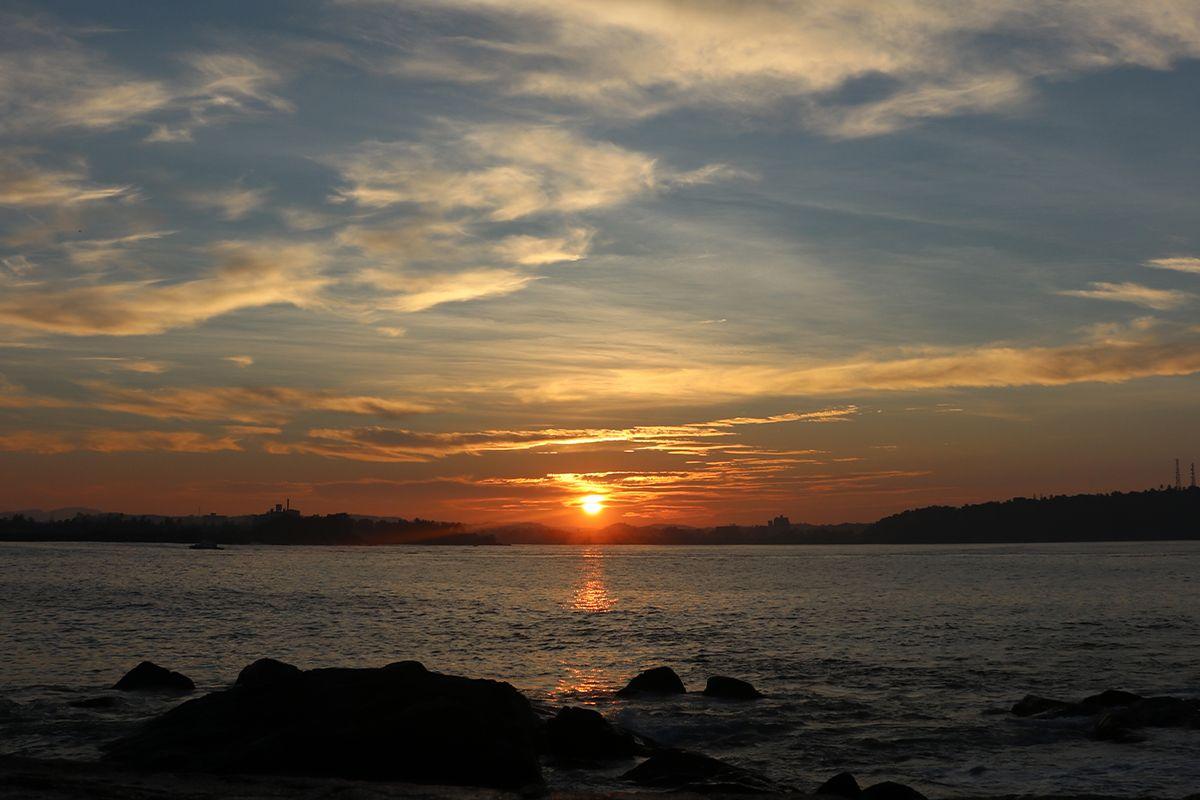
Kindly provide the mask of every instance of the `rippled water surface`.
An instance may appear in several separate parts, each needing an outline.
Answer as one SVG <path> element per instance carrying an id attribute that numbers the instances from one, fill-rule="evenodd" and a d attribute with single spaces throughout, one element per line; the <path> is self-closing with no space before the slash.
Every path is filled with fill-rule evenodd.
<path id="1" fill-rule="evenodd" d="M 304 667 L 378 665 L 412 657 L 441 672 L 506 679 L 538 702 L 588 704 L 659 740 L 725 757 L 804 788 L 843 768 L 871 777 L 906 781 L 935 794 L 1095 791 L 1180 796 L 1200 788 L 1200 731 L 1149 731 L 1148 742 L 1122 745 L 1089 741 L 1082 720 L 1026 720 L 990 713 L 1031 692 L 1076 697 L 1114 686 L 1148 694 L 1200 695 L 1200 543 L 944 547 L 718 547 L 240 548 L 194 552 L 178 545 L 72 544 L 0 545 L 0 752 L 95 757 L 95 746 L 175 701 L 133 696 L 109 711 L 72 708 L 69 702 L 98 695 L 142 658 L 185 672 L 204 689 L 222 688 L 248 662 L 267 654 Z M 670 664 L 697 691 L 711 673 L 752 680 L 769 698 L 752 704 L 722 703 L 695 696 L 656 701 L 616 701 L 610 694 L 642 668 Z M 613 786 L 611 774 L 555 774 L 559 784 Z"/>

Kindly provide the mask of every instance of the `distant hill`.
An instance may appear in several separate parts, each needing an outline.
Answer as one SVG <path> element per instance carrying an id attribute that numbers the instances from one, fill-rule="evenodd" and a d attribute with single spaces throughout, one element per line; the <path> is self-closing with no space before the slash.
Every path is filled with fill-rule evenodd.
<path id="1" fill-rule="evenodd" d="M 866 528 L 858 539 L 868 543 L 975 543 L 1200 539 L 1200 488 L 1166 489 L 1127 493 L 1063 495 L 1034 499 L 1022 498 L 956 507 L 936 506 L 910 510 L 884 518 Z"/>
<path id="2" fill-rule="evenodd" d="M 106 541 L 244 544 L 362 545 L 419 544 L 462 545 L 526 544 L 716 545 L 747 544 L 943 544 L 1200 539 L 1200 488 L 1014 499 L 955 507 L 933 506 L 905 511 L 869 524 L 810 525 L 778 517 L 764 525 L 703 527 L 657 524 L 642 526 L 618 523 L 599 529 L 563 529 L 536 523 L 470 527 L 453 522 L 340 514 L 304 516 L 293 510 L 238 517 L 214 515 L 175 517 L 104 514 L 88 509 L 18 512 L 0 515 L 0 541 Z"/>
<path id="3" fill-rule="evenodd" d="M 65 507 L 48 510 L 44 510 L 39 508 L 0 512 L 0 518 L 19 516 L 30 518 L 38 522 L 48 522 L 69 519 L 81 514 L 86 515 L 97 515 L 105 513 L 97 509 L 84 507 Z"/>

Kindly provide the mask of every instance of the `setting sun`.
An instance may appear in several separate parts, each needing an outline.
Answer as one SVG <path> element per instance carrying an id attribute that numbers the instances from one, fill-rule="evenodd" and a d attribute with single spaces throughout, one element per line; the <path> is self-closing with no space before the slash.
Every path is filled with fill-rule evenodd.
<path id="1" fill-rule="evenodd" d="M 604 497 L 600 495 L 589 495 L 582 498 L 580 502 L 580 506 L 585 513 L 590 516 L 595 516 L 604 510 Z"/>

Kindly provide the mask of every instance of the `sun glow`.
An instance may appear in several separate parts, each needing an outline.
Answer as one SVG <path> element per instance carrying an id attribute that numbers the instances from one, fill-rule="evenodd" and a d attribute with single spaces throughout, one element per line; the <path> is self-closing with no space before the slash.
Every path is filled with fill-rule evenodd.
<path id="1" fill-rule="evenodd" d="M 580 500 L 580 507 L 588 516 L 595 516 L 604 510 L 604 496 L 600 495 L 587 495 Z"/>

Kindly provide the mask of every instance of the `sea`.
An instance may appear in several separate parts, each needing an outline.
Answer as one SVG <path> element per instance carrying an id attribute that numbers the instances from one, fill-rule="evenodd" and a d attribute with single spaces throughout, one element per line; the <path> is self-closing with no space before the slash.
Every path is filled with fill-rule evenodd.
<path id="1" fill-rule="evenodd" d="M 1200 696 L 1200 543 L 1194 542 L 966 546 L 788 546 L 235 547 L 198 552 L 181 545 L 68 543 L 0 544 L 0 752 L 36 757 L 96 759 L 100 746 L 182 699 L 131 693 L 110 709 L 77 708 L 73 701 L 106 695 L 122 674 L 144 658 L 185 673 L 205 692 L 227 687 L 245 664 L 267 655 L 302 667 L 375 666 L 415 658 L 434 671 L 508 681 L 544 708 L 588 706 L 657 741 L 718 756 L 805 791 L 844 769 L 866 782 L 896 779 L 934 796 L 1091 793 L 1177 797 L 1200 791 L 1200 730 L 1152 729 L 1140 744 L 1120 744 L 1090 740 L 1086 719 L 1018 719 L 1006 710 L 1026 693 L 1077 699 L 1108 688 L 1189 697 Z M 693 693 L 664 699 L 619 699 L 613 693 L 639 671 L 664 664 L 675 669 Z M 749 704 L 714 700 L 698 694 L 711 674 L 748 679 L 767 696 Z M 552 787 L 619 789 L 626 764 L 602 771 L 549 771 Z"/>

